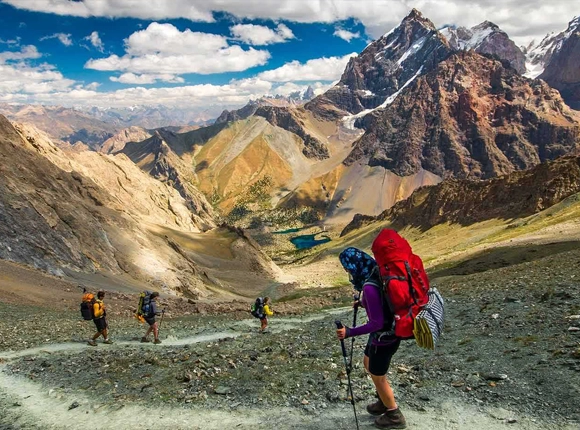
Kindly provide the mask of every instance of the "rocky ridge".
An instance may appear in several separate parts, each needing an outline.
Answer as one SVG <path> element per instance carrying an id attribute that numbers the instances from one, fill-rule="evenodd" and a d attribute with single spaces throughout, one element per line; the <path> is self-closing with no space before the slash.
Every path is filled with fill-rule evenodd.
<path id="1" fill-rule="evenodd" d="M 564 157 L 557 160 L 543 163 L 529 170 L 517 172 L 483 181 L 448 179 L 437 185 L 418 189 L 407 199 L 396 204 L 377 217 L 356 215 L 351 223 L 341 232 L 341 236 L 370 223 L 388 220 L 398 226 L 414 226 L 425 230 L 444 223 L 468 225 L 491 219 L 513 219 L 522 218 L 544 210 L 560 202 L 569 197 L 577 199 L 580 192 L 580 157 Z"/>

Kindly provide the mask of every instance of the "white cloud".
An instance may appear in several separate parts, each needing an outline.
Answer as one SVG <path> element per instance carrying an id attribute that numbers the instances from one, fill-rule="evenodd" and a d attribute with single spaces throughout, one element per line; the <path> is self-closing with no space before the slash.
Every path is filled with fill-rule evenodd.
<path id="1" fill-rule="evenodd" d="M 359 32 L 354 33 L 344 29 L 338 28 L 336 28 L 334 33 L 333 34 L 333 35 L 338 37 L 348 42 L 349 42 L 353 39 L 361 37 Z"/>
<path id="2" fill-rule="evenodd" d="M 235 38 L 247 44 L 254 45 L 265 45 L 284 42 L 295 37 L 291 29 L 283 24 L 279 24 L 275 31 L 266 26 L 250 24 L 238 24 L 231 27 L 230 30 Z"/>
<path id="3" fill-rule="evenodd" d="M 6 97 L 28 94 L 37 95 L 48 93 L 55 91 L 64 91 L 70 88 L 74 84 L 74 80 L 65 79 L 61 73 L 52 69 L 47 66 L 31 67 L 24 64 L 10 65 L 0 63 L 0 94 L 5 94 Z"/>
<path id="4" fill-rule="evenodd" d="M 257 77 L 266 81 L 275 82 L 310 81 L 333 81 L 339 79 L 343 72 L 350 58 L 357 55 L 355 52 L 341 57 L 333 57 L 314 59 L 309 60 L 303 64 L 297 61 L 293 61 L 282 66 L 276 69 L 265 71 L 257 75 Z"/>
<path id="5" fill-rule="evenodd" d="M 184 83 L 184 79 L 170 74 L 153 75 L 145 74 L 137 75 L 133 73 L 125 73 L 118 77 L 110 77 L 110 81 L 128 84 L 142 85 L 149 84 L 154 84 L 160 81 L 170 83 Z"/>
<path id="6" fill-rule="evenodd" d="M 0 39 L 0 44 L 5 44 L 11 46 L 16 46 L 20 44 L 20 37 L 16 37 L 15 39 L 10 39 L 6 40 Z"/>
<path id="7" fill-rule="evenodd" d="M 27 45 L 22 47 L 20 51 L 17 52 L 11 51 L 0 52 L 0 65 L 8 61 L 19 61 L 29 59 L 38 59 L 43 55 L 38 52 L 36 47 L 32 45 Z"/>
<path id="8" fill-rule="evenodd" d="M 93 31 L 90 35 L 85 37 L 83 40 L 88 40 L 94 48 L 101 52 L 104 52 L 104 45 L 97 31 Z"/>
<path id="9" fill-rule="evenodd" d="M 534 38 L 541 39 L 550 31 L 563 31 L 570 19 L 578 14 L 577 2 L 569 0 L 504 0 L 499 8 L 497 0 L 376 0 L 372 1 L 348 0 L 278 0 L 274 1 L 252 0 L 206 0 L 202 1 L 182 0 L 84 0 L 72 2 L 68 0 L 3 0 L 3 2 L 24 9 L 42 12 L 85 17 L 93 16 L 108 17 L 132 17 L 150 20 L 178 18 L 209 22 L 213 21 L 213 11 L 219 11 L 229 13 L 239 18 L 283 20 L 298 22 L 335 22 L 353 18 L 362 22 L 371 36 L 378 37 L 398 24 L 413 6 L 418 8 L 439 27 L 449 24 L 472 26 L 486 20 L 493 21 L 508 33 L 516 42 L 521 44 Z"/>
<path id="10" fill-rule="evenodd" d="M 73 42 L 71 38 L 71 34 L 59 33 L 55 33 L 55 34 L 48 36 L 43 37 L 39 40 L 42 41 L 52 39 L 58 39 L 63 45 L 68 46 L 72 46 Z"/>
<path id="11" fill-rule="evenodd" d="M 65 106 L 127 107 L 135 105 L 154 105 L 199 107 L 219 104 L 243 106 L 251 98 L 255 98 L 269 92 L 272 85 L 268 82 L 259 82 L 255 80 L 246 80 L 242 81 L 234 81 L 225 85 L 214 85 L 208 84 L 188 86 L 157 88 L 134 87 L 110 92 L 99 92 L 86 87 L 60 91 L 32 94 L 17 93 L 7 94 L 3 91 L 0 82 L 0 102 L 36 103 L 55 104 Z"/>
<path id="12" fill-rule="evenodd" d="M 121 57 L 114 55 L 100 59 L 91 59 L 85 64 L 86 68 L 104 71 L 119 71 L 137 74 L 169 74 L 176 75 L 188 73 L 208 74 L 235 71 L 242 71 L 255 66 L 265 64 L 270 57 L 269 51 L 251 49 L 245 50 L 238 46 L 229 46 L 226 36 L 213 34 L 194 32 L 188 29 L 182 32 L 170 24 L 151 23 L 146 29 L 133 33 L 125 42 L 126 54 Z"/>

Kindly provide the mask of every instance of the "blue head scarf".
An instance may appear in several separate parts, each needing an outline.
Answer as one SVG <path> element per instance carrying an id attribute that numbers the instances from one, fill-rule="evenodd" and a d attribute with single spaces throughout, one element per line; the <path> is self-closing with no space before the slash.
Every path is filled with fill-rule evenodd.
<path id="1" fill-rule="evenodd" d="M 342 265 L 350 274 L 352 278 L 351 282 L 357 291 L 361 291 L 365 282 L 371 275 L 374 269 L 377 265 L 376 261 L 372 257 L 361 250 L 350 246 L 340 253 L 339 258 Z"/>

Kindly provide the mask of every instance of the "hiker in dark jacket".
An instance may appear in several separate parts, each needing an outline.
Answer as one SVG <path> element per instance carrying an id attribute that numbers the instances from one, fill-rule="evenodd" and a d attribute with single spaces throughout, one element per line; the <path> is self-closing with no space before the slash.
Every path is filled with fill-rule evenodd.
<path id="1" fill-rule="evenodd" d="M 97 346 L 96 341 L 98 337 L 102 335 L 104 339 L 104 344 L 110 344 L 114 343 L 108 338 L 108 323 L 106 319 L 106 310 L 105 305 L 103 301 L 105 295 L 105 291 L 98 291 L 97 298 L 93 304 L 93 321 L 96 327 L 97 331 L 93 338 L 88 341 L 88 345 L 93 346 Z"/>
<path id="2" fill-rule="evenodd" d="M 162 314 L 162 311 L 158 311 L 157 306 L 156 300 L 159 295 L 159 292 L 152 292 L 150 298 L 150 310 L 148 314 L 144 316 L 145 321 L 150 325 L 144 337 L 142 337 L 141 342 L 151 342 L 148 338 L 149 335 L 152 331 L 154 335 L 154 344 L 160 344 L 161 342 L 158 335 L 158 324 L 155 317 Z"/>
<path id="3" fill-rule="evenodd" d="M 341 263 L 350 276 L 354 287 L 358 292 L 362 292 L 360 302 L 356 302 L 355 306 L 361 305 L 366 310 L 368 321 L 365 325 L 354 328 L 343 327 L 337 330 L 337 335 L 340 340 L 352 337 L 370 334 L 364 353 L 363 365 L 370 375 L 377 391 L 379 397 L 378 401 L 367 406 L 367 411 L 372 415 L 379 415 L 374 424 L 379 428 L 406 428 L 405 418 L 398 408 L 393 391 L 386 377 L 393 356 L 399 348 L 400 340 L 395 337 L 392 331 L 393 325 L 393 318 L 384 302 L 381 291 L 382 285 L 376 262 L 372 257 L 362 251 L 355 248 L 348 248 L 339 255 Z"/>

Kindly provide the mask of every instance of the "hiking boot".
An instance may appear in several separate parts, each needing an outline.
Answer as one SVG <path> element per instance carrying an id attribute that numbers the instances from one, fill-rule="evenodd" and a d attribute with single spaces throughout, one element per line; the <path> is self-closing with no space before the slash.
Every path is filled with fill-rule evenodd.
<path id="1" fill-rule="evenodd" d="M 156 344 L 160 344 L 163 342 L 159 339 L 155 339 L 153 343 Z"/>
<path id="2" fill-rule="evenodd" d="M 376 416 L 381 415 L 387 412 L 387 408 L 380 399 L 376 402 L 368 405 L 366 409 L 369 414 Z"/>
<path id="3" fill-rule="evenodd" d="M 113 341 L 109 339 L 107 339 L 102 343 L 107 344 L 113 344 Z"/>
<path id="4" fill-rule="evenodd" d="M 96 347 L 97 345 L 96 341 L 92 340 L 89 340 L 87 343 L 88 345 Z"/>
<path id="5" fill-rule="evenodd" d="M 376 428 L 385 429 L 406 429 L 406 422 L 405 418 L 401 412 L 399 408 L 386 412 L 377 418 L 374 423 Z"/>
<path id="6" fill-rule="evenodd" d="M 141 339 L 141 343 L 145 343 L 152 342 L 146 337 L 142 337 Z"/>

